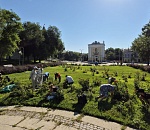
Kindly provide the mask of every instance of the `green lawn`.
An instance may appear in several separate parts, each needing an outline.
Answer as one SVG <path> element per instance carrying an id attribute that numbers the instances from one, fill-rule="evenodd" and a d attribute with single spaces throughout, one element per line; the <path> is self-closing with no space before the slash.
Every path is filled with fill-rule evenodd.
<path id="1" fill-rule="evenodd" d="M 146 90 L 150 92 L 150 85 L 149 87 L 150 79 L 150 74 L 127 66 L 78 66 L 69 65 L 65 66 L 50 67 L 44 68 L 44 72 L 50 72 L 50 77 L 48 82 L 45 82 L 41 88 L 37 90 L 32 94 L 31 83 L 29 79 L 30 72 L 17 73 L 8 75 L 10 78 L 15 80 L 19 87 L 18 89 L 6 94 L 0 94 L 0 105 L 12 105 L 16 104 L 21 105 L 27 105 L 38 106 L 49 107 L 81 112 L 81 113 L 90 115 L 118 122 L 124 125 L 129 125 L 138 128 L 147 130 L 150 129 L 150 123 L 149 119 L 150 115 L 148 108 L 144 107 L 141 102 L 137 97 L 134 92 L 134 81 L 138 75 L 141 77 L 146 74 L 145 81 L 140 81 L 140 86 Z M 99 85 L 93 84 L 98 81 L 98 83 L 104 84 L 108 82 L 106 75 L 106 72 L 110 76 L 114 76 L 118 82 L 118 86 L 122 91 L 126 85 L 129 93 L 129 99 L 126 101 L 123 100 L 119 101 L 111 101 L 111 97 L 102 101 L 95 101 L 95 97 L 99 95 Z M 63 100 L 55 101 L 47 101 L 46 98 L 48 84 L 51 80 L 55 85 L 59 86 L 61 90 L 61 94 L 63 94 L 64 98 Z M 88 101 L 85 105 L 81 105 L 77 104 L 77 95 L 81 90 L 82 86 L 79 83 L 79 81 L 84 83 L 85 80 L 89 80 L 90 90 L 85 92 L 86 96 L 87 94 Z M 65 79 L 65 75 L 69 75 L 73 77 L 75 82 L 73 86 L 73 91 L 69 88 L 65 89 L 63 87 L 63 83 Z M 62 79 L 61 83 L 54 81 L 54 73 L 58 71 L 61 75 Z M 95 72 L 91 71 L 92 68 Z M 131 78 L 127 77 L 131 76 Z"/>

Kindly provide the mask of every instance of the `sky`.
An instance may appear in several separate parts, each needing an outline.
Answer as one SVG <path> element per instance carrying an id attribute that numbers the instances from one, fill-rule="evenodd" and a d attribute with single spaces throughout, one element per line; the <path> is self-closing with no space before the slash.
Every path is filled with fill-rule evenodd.
<path id="1" fill-rule="evenodd" d="M 61 38 L 64 44 L 66 51 L 72 51 L 86 53 L 88 52 L 88 45 L 96 41 L 101 43 L 104 41 L 105 45 L 105 49 L 111 48 L 122 48 L 120 49 L 131 48 L 133 40 L 139 36 L 142 32 L 142 27 L 147 24 L 150 20 L 150 0 L 0 0 L 0 8 L 3 9 L 11 10 L 17 14 L 21 19 L 22 23 L 29 21 L 31 22 L 38 23 L 43 27 L 44 24 L 46 30 L 50 26 L 56 26 L 61 32 Z"/>

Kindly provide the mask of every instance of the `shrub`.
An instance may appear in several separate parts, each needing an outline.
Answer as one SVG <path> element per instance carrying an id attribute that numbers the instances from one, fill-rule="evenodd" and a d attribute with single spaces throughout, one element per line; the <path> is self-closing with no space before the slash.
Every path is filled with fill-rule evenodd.
<path id="1" fill-rule="evenodd" d="M 120 83 L 119 85 L 121 86 L 118 86 L 117 91 L 115 91 L 113 99 L 115 99 L 121 101 L 128 101 L 129 99 L 128 87 L 127 86 L 124 82 L 124 84 Z"/>
<path id="2" fill-rule="evenodd" d="M 78 83 L 82 86 L 82 91 L 87 91 L 89 88 L 89 79 L 79 79 Z"/>

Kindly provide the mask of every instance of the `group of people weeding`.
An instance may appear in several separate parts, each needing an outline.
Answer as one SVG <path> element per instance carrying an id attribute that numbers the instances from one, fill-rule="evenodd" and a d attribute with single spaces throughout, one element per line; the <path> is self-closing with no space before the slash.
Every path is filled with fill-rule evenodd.
<path id="1" fill-rule="evenodd" d="M 99 96 L 95 97 L 96 101 L 100 98 L 102 98 L 99 100 L 102 100 L 108 97 L 110 92 L 111 97 L 113 97 L 116 90 L 118 90 L 118 88 L 116 84 L 116 79 L 114 77 L 110 77 L 108 80 L 108 84 L 102 84 L 100 87 L 99 92 Z M 39 68 L 35 66 L 31 72 L 29 79 L 31 79 L 33 88 L 34 89 L 40 85 L 42 85 L 43 79 L 44 78 L 48 79 L 49 75 L 49 72 L 45 72 L 47 73 L 43 74 L 43 69 L 44 68 L 40 67 Z M 148 94 L 142 91 L 139 90 L 135 92 L 139 93 L 138 94 L 138 96 L 142 102 L 145 102 L 150 104 L 150 94 Z M 65 85 L 69 85 L 71 87 L 74 82 L 73 78 L 70 76 L 66 75 L 65 84 Z M 52 97 L 49 96 L 49 98 L 51 98 L 56 94 L 53 94 L 57 91 L 58 87 L 54 86 L 56 85 L 50 84 L 49 85 L 50 93 L 52 93 Z M 53 75 L 55 76 L 55 80 L 59 79 L 58 80 L 60 84 L 61 81 L 61 77 L 60 73 L 57 72 Z M 114 86 L 113 84 L 114 82 Z"/>

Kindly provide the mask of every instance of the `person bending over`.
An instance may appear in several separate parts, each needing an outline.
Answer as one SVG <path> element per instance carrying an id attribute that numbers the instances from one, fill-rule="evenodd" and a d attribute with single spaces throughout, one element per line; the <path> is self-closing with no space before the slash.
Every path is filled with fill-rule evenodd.
<path id="1" fill-rule="evenodd" d="M 72 77 L 67 75 L 66 76 L 66 84 L 71 85 L 75 82 L 74 81 Z"/>
<path id="2" fill-rule="evenodd" d="M 142 103 L 146 105 L 147 104 L 149 104 L 150 106 L 150 94 L 145 92 L 144 89 L 138 89 L 137 92 L 138 96 Z"/>
<path id="3" fill-rule="evenodd" d="M 103 99 L 108 97 L 109 93 L 111 93 L 111 98 L 114 94 L 115 88 L 116 86 L 109 84 L 102 84 L 100 87 L 100 94 L 97 98 L 96 96 L 96 102 L 100 97 L 102 101 Z"/>
<path id="4" fill-rule="evenodd" d="M 55 75 L 55 82 L 58 78 L 59 82 L 61 82 L 61 77 L 60 73 L 56 72 L 54 75 Z"/>

